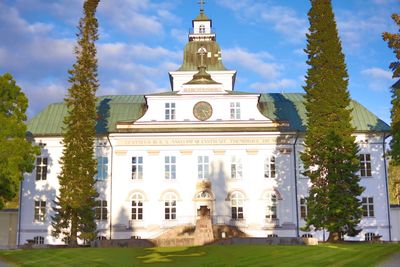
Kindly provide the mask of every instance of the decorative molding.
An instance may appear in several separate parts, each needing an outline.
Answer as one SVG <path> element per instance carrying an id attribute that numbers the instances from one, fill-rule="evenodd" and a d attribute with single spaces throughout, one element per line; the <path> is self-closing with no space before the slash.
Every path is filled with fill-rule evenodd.
<path id="1" fill-rule="evenodd" d="M 127 151 L 125 150 L 116 150 L 115 153 L 116 156 L 125 156 L 127 153 Z"/>
<path id="2" fill-rule="evenodd" d="M 286 144 L 290 144 L 290 139 L 283 137 L 217 137 L 185 137 L 183 138 L 146 138 L 126 139 L 118 140 L 117 143 L 118 146 L 167 146 L 190 145 L 244 145 L 267 145 Z M 288 149 L 284 149 L 284 152 L 288 151 L 292 151 Z M 116 154 L 121 151 L 116 150 Z"/>
<path id="3" fill-rule="evenodd" d="M 225 152 L 227 151 L 223 150 L 213 150 L 214 154 L 215 155 L 225 155 Z"/>
<path id="4" fill-rule="evenodd" d="M 160 152 L 159 150 L 151 150 L 147 151 L 148 153 L 148 155 L 153 156 L 157 156 L 161 153 Z"/>
<path id="5" fill-rule="evenodd" d="M 256 149 L 247 149 L 246 151 L 248 155 L 257 155 L 258 154 L 258 150 Z"/>
<path id="6" fill-rule="evenodd" d="M 193 151 L 191 150 L 180 150 L 181 155 L 192 155 Z"/>

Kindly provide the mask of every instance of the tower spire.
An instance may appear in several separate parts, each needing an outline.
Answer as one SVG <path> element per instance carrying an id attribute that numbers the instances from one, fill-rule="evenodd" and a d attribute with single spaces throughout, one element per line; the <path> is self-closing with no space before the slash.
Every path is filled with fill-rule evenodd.
<path id="1" fill-rule="evenodd" d="M 200 6 L 200 13 L 203 14 L 204 13 L 204 9 L 205 1 L 204 0 L 200 0 L 198 3 Z"/>

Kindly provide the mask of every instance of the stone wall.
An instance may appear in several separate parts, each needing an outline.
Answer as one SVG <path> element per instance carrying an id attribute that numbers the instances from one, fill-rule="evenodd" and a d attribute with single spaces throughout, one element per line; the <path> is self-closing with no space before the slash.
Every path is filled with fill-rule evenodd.
<path id="1" fill-rule="evenodd" d="M 17 229 L 18 215 L 18 210 L 16 209 L 6 209 L 1 211 L 0 212 L 0 248 L 12 248 L 16 246 Z"/>
<path id="2" fill-rule="evenodd" d="M 232 238 L 222 239 L 215 242 L 212 244 L 223 245 L 231 245 L 236 244 L 245 245 L 243 244 L 250 245 L 317 245 L 318 241 L 314 238 L 306 238 L 284 237 L 272 237 L 264 238 L 244 237 L 234 237 Z"/>
<path id="3" fill-rule="evenodd" d="M 400 205 L 391 205 L 390 209 L 391 219 L 392 232 L 391 233 L 392 237 L 392 241 L 395 241 L 400 242 Z"/>

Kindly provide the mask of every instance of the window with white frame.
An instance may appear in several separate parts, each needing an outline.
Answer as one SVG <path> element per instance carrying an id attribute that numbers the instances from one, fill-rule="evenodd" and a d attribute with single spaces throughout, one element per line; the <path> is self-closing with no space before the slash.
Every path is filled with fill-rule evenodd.
<path id="1" fill-rule="evenodd" d="M 142 194 L 140 193 L 135 193 L 132 195 L 131 204 L 131 219 L 134 220 L 143 220 L 143 204 L 144 198 Z"/>
<path id="2" fill-rule="evenodd" d="M 132 157 L 132 179 L 137 180 L 139 180 L 143 179 L 143 157 L 139 156 L 140 157 Z"/>
<path id="3" fill-rule="evenodd" d="M 305 198 L 300 198 L 300 210 L 301 218 L 304 219 L 308 216 L 308 214 L 307 199 Z"/>
<path id="4" fill-rule="evenodd" d="M 266 193 L 265 195 L 265 199 L 266 209 L 265 218 L 269 220 L 273 220 L 277 219 L 277 197 L 275 193 Z"/>
<path id="5" fill-rule="evenodd" d="M 371 155 L 369 154 L 361 154 L 359 155 L 360 165 L 360 176 L 363 177 L 370 177 L 372 176 L 371 165 Z"/>
<path id="6" fill-rule="evenodd" d="M 203 24 L 199 26 L 199 33 L 205 33 L 205 24 L 204 26 Z"/>
<path id="7" fill-rule="evenodd" d="M 363 216 L 366 217 L 374 217 L 374 206 L 373 197 L 362 197 L 362 202 Z"/>
<path id="8" fill-rule="evenodd" d="M 276 169 L 275 156 L 270 155 L 272 156 L 266 156 L 264 163 L 264 178 L 276 178 Z"/>
<path id="9" fill-rule="evenodd" d="M 100 236 L 102 235 L 98 236 L 97 235 L 96 240 L 107 240 L 106 236 Z"/>
<path id="10" fill-rule="evenodd" d="M 40 222 L 44 222 L 46 219 L 46 201 L 38 200 L 33 203 L 35 204 L 34 211 L 34 220 Z"/>
<path id="11" fill-rule="evenodd" d="M 239 120 L 241 118 L 240 103 L 241 102 L 231 102 L 230 105 L 230 118 L 232 119 Z"/>
<path id="12" fill-rule="evenodd" d="M 169 180 L 173 179 L 176 179 L 176 157 L 174 156 L 165 156 L 165 179 Z"/>
<path id="13" fill-rule="evenodd" d="M 47 178 L 47 174 L 48 158 L 46 157 L 37 157 L 36 162 L 36 180 L 46 180 Z"/>
<path id="14" fill-rule="evenodd" d="M 176 116 L 175 117 L 176 113 L 176 108 L 175 110 L 176 106 L 175 103 L 165 103 L 165 120 L 175 120 Z"/>
<path id="15" fill-rule="evenodd" d="M 44 244 L 44 237 L 42 236 L 35 236 L 34 239 L 34 243 L 38 245 L 43 244 Z"/>
<path id="16" fill-rule="evenodd" d="M 108 177 L 108 157 L 97 157 L 97 171 L 96 180 L 106 180 Z"/>
<path id="17" fill-rule="evenodd" d="M 238 192 L 233 192 L 230 199 L 231 201 L 231 215 L 232 219 L 237 220 L 245 219 L 244 218 L 244 196 L 242 193 Z"/>
<path id="18" fill-rule="evenodd" d="M 366 233 L 365 236 L 365 241 L 372 241 L 375 236 L 375 233 L 374 233 L 368 232 L 370 233 Z"/>
<path id="19" fill-rule="evenodd" d="M 107 220 L 108 216 L 107 200 L 96 200 L 95 205 L 95 219 L 98 220 Z"/>
<path id="20" fill-rule="evenodd" d="M 165 220 L 175 220 L 176 218 L 176 208 L 177 198 L 175 194 L 171 192 L 167 193 L 166 193 L 164 197 L 164 210 Z"/>
<path id="21" fill-rule="evenodd" d="M 231 179 L 241 179 L 242 177 L 242 162 L 240 158 L 234 156 L 231 160 Z"/>
<path id="22" fill-rule="evenodd" d="M 209 157 L 207 156 L 198 156 L 198 179 L 208 179 L 209 177 Z"/>

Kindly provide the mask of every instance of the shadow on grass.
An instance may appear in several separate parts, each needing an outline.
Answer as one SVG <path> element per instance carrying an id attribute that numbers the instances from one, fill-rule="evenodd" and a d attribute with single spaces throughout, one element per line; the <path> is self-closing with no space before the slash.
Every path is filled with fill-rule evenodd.
<path id="1" fill-rule="evenodd" d="M 150 253 L 142 256 L 138 256 L 137 259 L 141 260 L 144 263 L 162 263 L 173 262 L 174 258 L 191 257 L 199 257 L 204 256 L 207 254 L 203 251 L 195 251 L 196 249 L 195 248 L 185 247 L 175 247 L 171 248 L 153 248 L 145 249 L 146 252 Z"/>

